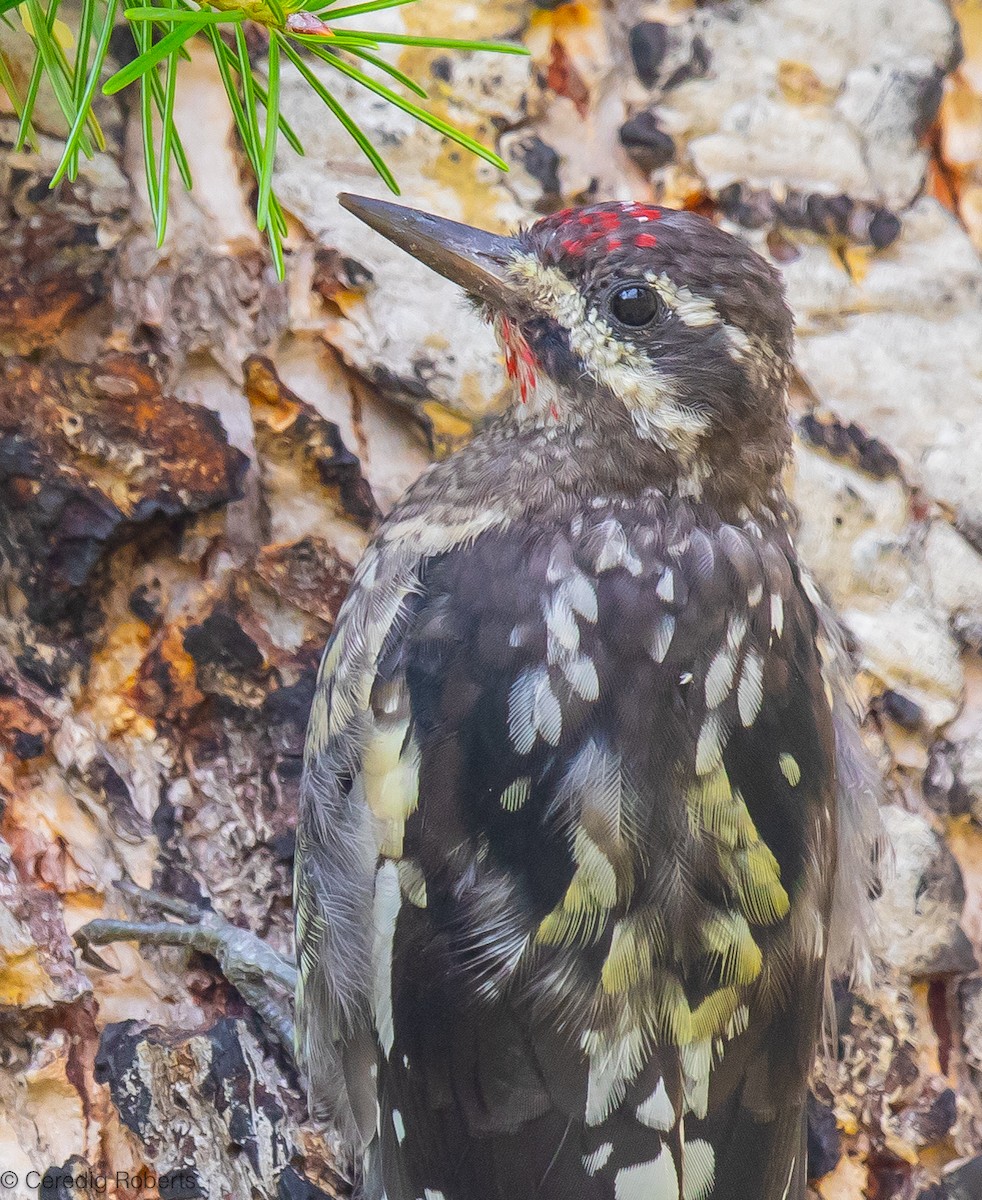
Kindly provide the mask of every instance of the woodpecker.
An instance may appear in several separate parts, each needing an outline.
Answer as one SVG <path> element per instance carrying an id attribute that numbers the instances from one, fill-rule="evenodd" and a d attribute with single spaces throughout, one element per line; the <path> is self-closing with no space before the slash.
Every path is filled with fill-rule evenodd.
<path id="1" fill-rule="evenodd" d="M 511 238 L 377 200 L 343 195 L 343 207 L 467 292 L 495 325 L 512 391 L 509 404 L 463 450 L 429 469 L 387 518 L 362 559 L 324 655 L 309 724 L 295 878 L 298 1050 L 314 1095 L 328 1095 L 363 1156 L 362 1193 L 371 1200 L 800 1200 L 806 1187 L 805 1101 L 831 961 L 861 931 L 870 794 L 854 719 L 845 703 L 833 621 L 798 559 L 782 476 L 792 446 L 786 400 L 793 324 L 776 271 L 743 243 L 696 214 L 634 203 L 606 203 L 550 215 Z"/>

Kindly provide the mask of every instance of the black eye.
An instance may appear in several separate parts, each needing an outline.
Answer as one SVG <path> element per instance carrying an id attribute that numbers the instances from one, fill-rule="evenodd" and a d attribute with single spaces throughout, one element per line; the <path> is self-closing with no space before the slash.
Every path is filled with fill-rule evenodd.
<path id="1" fill-rule="evenodd" d="M 609 303 L 612 314 L 617 321 L 623 325 L 638 328 L 648 325 L 658 316 L 661 310 L 661 301 L 654 289 L 644 284 L 630 284 L 615 289 L 611 295 Z"/>

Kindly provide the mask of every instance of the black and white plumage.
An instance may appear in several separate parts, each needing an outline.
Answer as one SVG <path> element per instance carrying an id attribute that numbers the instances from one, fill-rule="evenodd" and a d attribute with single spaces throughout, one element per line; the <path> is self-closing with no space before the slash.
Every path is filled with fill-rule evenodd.
<path id="1" fill-rule="evenodd" d="M 385 522 L 361 563 L 324 659 L 311 719 L 296 872 L 299 1048 L 313 1091 L 328 1095 L 363 1149 L 368 1200 L 802 1200 L 805 1184 L 803 1105 L 820 1022 L 830 939 L 848 943 L 864 891 L 869 799 L 820 601 L 795 556 L 780 476 L 789 444 L 784 398 L 792 329 L 774 272 L 741 244 L 690 213 L 610 204 L 548 218 L 517 239 L 497 238 L 380 202 L 348 200 L 351 209 L 488 304 L 499 329 L 516 404 L 457 455 L 427 472 Z M 848 874 L 836 868 L 843 829 L 851 852 Z"/>

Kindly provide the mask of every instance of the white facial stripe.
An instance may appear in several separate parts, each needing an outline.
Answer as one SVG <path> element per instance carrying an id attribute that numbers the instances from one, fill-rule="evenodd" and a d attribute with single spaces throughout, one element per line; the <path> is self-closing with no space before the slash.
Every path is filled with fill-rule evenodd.
<path id="1" fill-rule="evenodd" d="M 689 288 L 675 284 L 663 273 L 657 276 L 650 272 L 644 276 L 681 321 L 690 328 L 706 327 L 717 324 L 722 328 L 728 344 L 727 351 L 731 359 L 738 364 L 743 364 L 749 360 L 752 364 L 758 356 L 769 356 L 769 348 L 758 339 L 752 338 L 741 328 L 724 321 L 714 303 L 707 298 L 695 294 Z"/>
<path id="2" fill-rule="evenodd" d="M 567 333 L 572 351 L 581 359 L 589 375 L 619 398 L 629 410 L 638 435 L 691 457 L 700 434 L 706 433 L 708 422 L 703 415 L 680 403 L 672 380 L 652 370 L 650 361 L 630 343 L 617 339 L 611 327 L 594 308 L 587 310 L 583 296 L 561 271 L 553 267 L 544 267 L 533 255 L 519 255 L 513 260 L 511 271 L 522 282 L 533 305 L 559 323 Z"/>
<path id="3" fill-rule="evenodd" d="M 644 276 L 675 314 L 686 326 L 693 328 L 704 327 L 722 322 L 715 305 L 709 300 L 695 294 L 687 287 L 674 284 L 666 274 L 655 275 L 650 273 Z"/>

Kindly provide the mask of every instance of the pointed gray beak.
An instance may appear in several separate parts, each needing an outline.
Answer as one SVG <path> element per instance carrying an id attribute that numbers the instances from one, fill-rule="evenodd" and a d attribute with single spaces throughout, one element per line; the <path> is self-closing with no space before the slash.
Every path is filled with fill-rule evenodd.
<path id="1" fill-rule="evenodd" d="M 339 203 L 365 223 L 429 267 L 495 308 L 511 308 L 521 297 L 521 292 L 509 272 L 509 265 L 522 248 L 518 239 L 494 234 L 444 218 L 388 202 L 349 194 L 340 194 Z"/>

